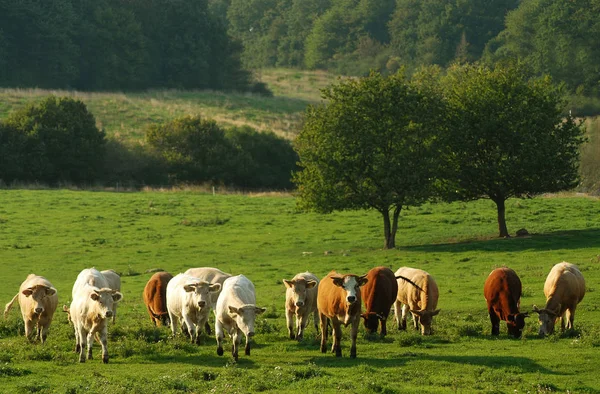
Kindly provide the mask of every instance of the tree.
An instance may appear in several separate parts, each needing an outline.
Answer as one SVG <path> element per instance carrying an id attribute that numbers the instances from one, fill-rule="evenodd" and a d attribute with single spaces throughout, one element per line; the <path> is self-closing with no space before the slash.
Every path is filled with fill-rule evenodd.
<path id="1" fill-rule="evenodd" d="M 442 124 L 440 117 L 444 113 L 441 99 L 427 85 L 407 80 L 401 72 L 386 78 L 374 72 L 365 78 L 344 80 L 323 90 L 322 95 L 327 104 L 307 107 L 305 124 L 294 145 L 299 156 L 301 171 L 295 173 L 293 180 L 298 185 L 299 207 L 325 213 L 340 210 L 374 209 L 382 214 L 384 225 L 384 249 L 394 248 L 399 216 L 403 207 L 419 205 L 429 197 L 438 166 L 436 147 L 437 127 Z"/>
<path id="2" fill-rule="evenodd" d="M 496 204 L 500 237 L 509 237 L 505 216 L 505 201 L 512 197 L 526 197 L 547 192 L 556 192 L 574 187 L 577 183 L 579 148 L 584 139 L 582 127 L 569 115 L 563 115 L 564 102 L 561 89 L 553 84 L 549 77 L 534 80 L 527 77 L 532 74 L 521 66 L 515 65 L 497 66 L 493 69 L 479 65 L 466 65 L 452 67 L 443 82 L 449 110 L 450 127 L 443 140 L 448 149 L 446 172 L 444 178 L 448 181 L 444 198 L 463 200 L 489 198 Z"/>

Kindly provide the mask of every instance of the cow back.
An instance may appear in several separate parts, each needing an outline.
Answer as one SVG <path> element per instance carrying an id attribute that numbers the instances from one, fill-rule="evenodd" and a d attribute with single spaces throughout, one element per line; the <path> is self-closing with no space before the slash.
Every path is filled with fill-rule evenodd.
<path id="1" fill-rule="evenodd" d="M 502 267 L 494 270 L 489 274 L 484 284 L 484 296 L 488 304 L 488 308 L 492 307 L 496 312 L 501 320 L 506 320 L 509 314 L 514 314 L 519 313 L 519 306 L 522 290 L 522 285 L 520 280 L 515 271 L 507 267 Z"/>
<path id="2" fill-rule="evenodd" d="M 361 287 L 361 295 L 365 305 L 366 313 L 374 312 L 377 313 L 382 313 L 387 317 L 391 307 L 395 301 L 398 291 L 398 283 L 392 270 L 386 267 L 377 267 L 370 270 L 367 274 L 368 283 Z"/>
<path id="3" fill-rule="evenodd" d="M 198 268 L 191 268 L 183 273 L 198 278 L 204 281 L 211 283 L 219 283 L 223 285 L 226 279 L 227 279 L 233 276 L 228 273 L 222 271 L 216 268 L 208 267 L 202 267 Z M 211 293 L 211 301 L 213 306 L 216 305 L 221 290 L 217 292 Z"/>
<path id="4" fill-rule="evenodd" d="M 409 305 L 410 309 L 417 310 L 421 310 L 434 311 L 437 307 L 439 295 L 439 290 L 436 282 L 432 276 L 424 270 L 407 267 L 400 267 L 395 273 L 396 276 L 402 276 L 414 282 L 420 289 L 402 279 L 397 280 L 398 287 L 397 300 L 404 304 Z"/>
<path id="5" fill-rule="evenodd" d="M 554 310 L 559 303 L 562 306 L 559 315 L 562 315 L 566 309 L 579 303 L 583 298 L 585 294 L 585 279 L 576 265 L 566 262 L 562 262 L 554 266 L 547 277 L 544 287 L 544 293 L 547 299 L 547 309 Z"/>
<path id="6" fill-rule="evenodd" d="M 169 272 L 157 272 L 148 281 L 144 289 L 143 296 L 145 304 L 150 307 L 153 312 L 157 315 L 165 314 L 167 312 L 166 301 L 166 296 L 167 286 L 169 282 L 173 277 Z"/>
<path id="7" fill-rule="evenodd" d="M 104 276 L 101 272 L 94 268 L 85 269 L 80 272 L 75 282 L 73 287 L 72 294 L 73 299 L 75 299 L 77 293 L 85 288 L 85 286 L 90 286 L 98 288 L 98 289 L 109 288 L 108 282 Z"/>

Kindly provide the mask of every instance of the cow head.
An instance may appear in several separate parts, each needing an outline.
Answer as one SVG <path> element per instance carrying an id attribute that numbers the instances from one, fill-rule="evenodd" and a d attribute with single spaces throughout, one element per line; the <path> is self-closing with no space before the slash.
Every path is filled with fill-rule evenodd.
<path id="1" fill-rule="evenodd" d="M 432 327 L 433 317 L 439 314 L 440 309 L 434 311 L 422 310 L 411 310 L 410 312 L 419 317 L 419 322 L 421 326 L 421 331 L 422 335 L 432 335 Z"/>
<path id="2" fill-rule="evenodd" d="M 314 280 L 308 280 L 303 279 L 291 280 L 285 280 L 284 278 L 283 282 L 287 288 L 292 290 L 294 306 L 299 307 L 303 307 L 306 302 L 306 295 L 307 289 L 314 288 L 318 283 Z"/>
<path id="3" fill-rule="evenodd" d="M 33 301 L 33 309 L 34 313 L 39 314 L 44 313 L 44 299 L 47 297 L 52 296 L 56 294 L 56 289 L 52 287 L 42 285 L 38 285 L 23 290 L 22 294 L 29 298 Z"/>
<path id="4" fill-rule="evenodd" d="M 98 311 L 98 315 L 101 319 L 110 318 L 113 316 L 113 312 L 114 304 L 122 300 L 122 294 L 118 291 L 107 288 L 97 289 L 99 288 L 94 288 L 90 294 L 90 299 L 96 303 Z"/>
<path id="5" fill-rule="evenodd" d="M 221 284 L 219 283 L 212 284 L 208 282 L 202 281 L 191 281 L 186 283 L 183 287 L 187 295 L 187 305 L 192 305 L 197 308 L 201 309 L 205 307 L 212 307 L 211 296 L 210 298 L 211 293 L 215 293 L 221 291 Z"/>
<path id="6" fill-rule="evenodd" d="M 360 299 L 360 292 L 359 287 L 365 285 L 368 281 L 365 275 L 361 276 L 353 275 L 345 275 L 343 276 L 332 276 L 331 278 L 336 286 L 343 288 L 346 292 L 346 300 L 349 304 L 353 304 Z"/>
<path id="7" fill-rule="evenodd" d="M 542 336 L 553 334 L 556 320 L 559 316 L 561 306 L 560 303 L 555 310 L 543 309 L 539 309 L 534 304 L 533 308 L 533 312 L 538 313 L 540 326 L 539 331 L 539 336 L 544 337 Z"/>
<path id="8" fill-rule="evenodd" d="M 365 313 L 360 314 L 364 321 L 364 326 L 368 333 L 377 333 L 379 325 L 379 321 L 385 321 L 387 318 L 383 315 L 379 313 L 374 312 Z"/>
<path id="9" fill-rule="evenodd" d="M 529 317 L 528 313 L 517 313 L 515 314 L 511 314 L 507 316 L 507 325 L 508 333 L 516 338 L 520 338 L 525 325 L 525 318 Z"/>
<path id="10" fill-rule="evenodd" d="M 228 306 L 229 311 L 228 315 L 235 321 L 239 329 L 243 332 L 246 337 L 253 337 L 255 334 L 254 330 L 254 326 L 255 320 L 257 315 L 264 313 L 267 309 L 258 307 L 252 304 L 247 304 L 240 307 Z"/>

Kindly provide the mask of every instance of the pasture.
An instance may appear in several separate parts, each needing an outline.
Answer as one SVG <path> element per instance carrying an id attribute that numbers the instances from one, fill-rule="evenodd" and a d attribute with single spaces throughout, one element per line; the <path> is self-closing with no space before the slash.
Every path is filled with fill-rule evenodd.
<path id="1" fill-rule="evenodd" d="M 109 324 L 109 364 L 102 364 L 99 344 L 94 344 L 94 359 L 80 365 L 74 350 L 74 333 L 64 313 L 57 311 L 45 345 L 27 343 L 18 307 L 0 325 L 0 393 L 144 393 L 349 392 L 356 393 L 431 392 L 541 393 L 546 392 L 599 393 L 600 381 L 597 370 L 600 359 L 600 203 L 598 199 L 571 195 L 507 201 L 507 217 L 510 234 L 523 227 L 532 235 L 524 238 L 497 239 L 494 204 L 488 201 L 447 204 L 428 204 L 402 212 L 396 250 L 382 250 L 382 223 L 378 212 L 358 211 L 322 215 L 296 212 L 294 198 L 286 195 L 215 195 L 190 191 L 125 193 L 59 190 L 0 190 L 0 300 L 2 307 L 17 293 L 20 284 L 30 272 L 47 277 L 58 290 L 59 307 L 70 302 L 71 285 L 82 268 L 114 269 L 122 274 L 122 301 L 115 324 Z M 411 329 L 400 333 L 392 322 L 388 324 L 388 337 L 368 336 L 360 323 L 356 359 L 349 359 L 349 328 L 344 329 L 341 360 L 319 352 L 319 338 L 311 322 L 301 343 L 288 339 L 284 311 L 285 288 L 281 280 L 308 269 L 322 279 L 331 269 L 361 274 L 378 265 L 419 267 L 433 274 L 440 289 L 439 314 L 434 321 L 434 336 L 423 337 Z M 243 273 L 256 284 L 257 304 L 268 309 L 258 320 L 251 357 L 241 354 L 237 363 L 231 358 L 229 337 L 224 341 L 225 356 L 217 357 L 215 337 L 204 335 L 200 345 L 191 345 L 182 335 L 172 338 L 168 327 L 154 328 L 142 300 L 142 289 L 152 274 L 149 270 L 161 268 L 174 274 L 198 266 L 213 266 L 234 274 Z M 502 323 L 499 337 L 492 339 L 482 286 L 491 269 L 504 265 L 514 268 L 523 283 L 522 311 L 544 305 L 543 282 L 552 265 L 565 260 L 578 264 L 586 279 L 587 293 L 576 314 L 574 331 L 538 339 L 536 315 L 529 319 L 521 340 L 509 338 Z"/>

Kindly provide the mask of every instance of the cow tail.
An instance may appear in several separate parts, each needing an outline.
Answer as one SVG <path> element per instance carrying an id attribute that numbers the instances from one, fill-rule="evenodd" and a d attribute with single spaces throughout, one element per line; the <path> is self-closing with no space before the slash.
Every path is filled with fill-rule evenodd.
<path id="1" fill-rule="evenodd" d="M 423 292 L 424 290 L 411 280 L 403 276 L 399 275 L 395 276 L 396 279 L 404 279 L 402 280 L 406 281 L 414 286 L 418 289 Z"/>
<path id="2" fill-rule="evenodd" d="M 18 292 L 8 304 L 6 304 L 4 312 L 4 319 L 6 319 L 8 315 L 8 314 L 12 307 L 15 301 L 17 300 L 19 294 Z"/>

